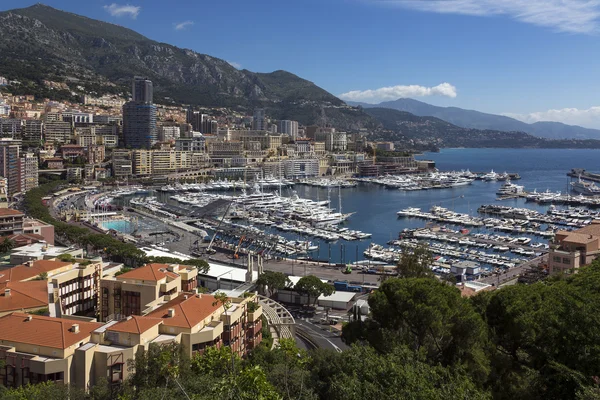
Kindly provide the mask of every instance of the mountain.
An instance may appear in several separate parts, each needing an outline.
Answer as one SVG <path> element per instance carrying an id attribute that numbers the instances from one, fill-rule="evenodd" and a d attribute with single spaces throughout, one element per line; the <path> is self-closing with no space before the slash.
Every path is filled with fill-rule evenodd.
<path id="1" fill-rule="evenodd" d="M 540 148 L 600 148 L 600 141 L 594 140 L 565 139 L 561 140 L 552 140 L 536 137 L 526 133 L 513 131 L 509 132 L 497 130 L 464 128 L 452 124 L 436 117 L 426 117 L 418 116 L 408 112 L 396 110 L 389 108 L 366 108 L 365 111 L 380 122 L 385 130 L 378 133 L 377 139 L 407 142 L 418 148 L 470 147 L 523 148 L 527 147 Z"/>
<path id="2" fill-rule="evenodd" d="M 420 116 L 432 116 L 464 128 L 485 129 L 504 131 L 519 131 L 528 133 L 535 136 L 552 139 L 600 139 L 600 130 L 586 128 L 578 126 L 568 125 L 557 122 L 540 122 L 529 124 L 509 117 L 453 107 L 441 107 L 432 105 L 409 98 L 401 98 L 394 101 L 383 102 L 375 105 L 366 103 L 348 102 L 349 104 L 366 108 L 388 108 L 411 113 Z"/>
<path id="3" fill-rule="evenodd" d="M 31 7 L 0 12 L 0 75 L 23 83 L 23 92 L 38 90 L 37 94 L 69 97 L 72 91 L 84 91 L 98 94 L 116 93 L 127 97 L 132 77 L 136 75 L 148 77 L 155 83 L 155 101 L 211 106 L 242 107 L 266 107 L 274 118 L 296 119 L 305 124 L 311 123 L 321 115 L 321 108 L 325 108 L 326 117 L 333 123 L 338 123 L 347 130 L 376 125 L 366 114 L 346 106 L 343 101 L 312 83 L 286 71 L 277 71 L 270 73 L 256 73 L 246 70 L 238 70 L 224 60 L 151 40 L 130 29 L 55 9 L 45 5 L 37 4 Z M 63 83 L 68 87 L 50 92 L 44 86 L 43 80 Z"/>

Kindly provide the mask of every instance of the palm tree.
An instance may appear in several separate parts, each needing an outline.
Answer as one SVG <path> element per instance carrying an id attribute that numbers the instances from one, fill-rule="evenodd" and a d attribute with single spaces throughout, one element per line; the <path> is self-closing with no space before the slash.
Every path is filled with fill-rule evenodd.
<path id="1" fill-rule="evenodd" d="M 13 249 L 16 245 L 16 243 L 11 239 L 7 237 L 2 241 L 0 243 L 0 253 L 7 253 Z"/>

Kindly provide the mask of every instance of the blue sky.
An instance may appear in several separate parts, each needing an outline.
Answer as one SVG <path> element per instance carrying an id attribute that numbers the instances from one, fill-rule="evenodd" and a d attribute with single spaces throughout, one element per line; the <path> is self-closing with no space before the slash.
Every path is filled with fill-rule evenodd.
<path id="1" fill-rule="evenodd" d="M 130 0 L 117 2 L 101 0 L 46 0 L 45 4 L 68 11 L 122 25 L 135 30 L 150 38 L 215 56 L 252 71 L 266 72 L 282 69 L 292 72 L 343 98 L 371 102 L 407 97 L 442 106 L 454 106 L 513 116 L 529 122 L 540 120 L 554 120 L 600 128 L 600 0 L 221 0 L 217 1 L 195 0 Z M 0 10 L 24 7 L 35 3 L 21 0 L 1 0 Z"/>

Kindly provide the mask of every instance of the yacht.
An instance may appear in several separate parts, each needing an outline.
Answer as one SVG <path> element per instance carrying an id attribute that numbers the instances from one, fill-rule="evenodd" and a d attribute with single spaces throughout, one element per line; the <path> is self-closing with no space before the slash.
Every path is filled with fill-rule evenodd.
<path id="1" fill-rule="evenodd" d="M 511 183 L 510 179 L 509 179 L 497 190 L 497 195 L 511 195 L 520 194 L 524 192 L 524 186 L 518 185 Z"/>
<path id="2" fill-rule="evenodd" d="M 588 196 L 593 196 L 600 195 L 600 188 L 595 183 L 591 182 L 587 182 L 580 179 L 577 181 L 571 183 L 571 190 L 577 193 Z"/>

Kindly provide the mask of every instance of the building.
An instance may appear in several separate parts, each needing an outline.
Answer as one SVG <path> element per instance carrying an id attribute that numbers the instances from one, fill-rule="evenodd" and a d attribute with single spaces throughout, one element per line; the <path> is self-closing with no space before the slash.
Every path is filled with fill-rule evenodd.
<path id="1" fill-rule="evenodd" d="M 212 142 L 208 143 L 208 153 L 211 158 L 230 158 L 242 155 L 243 149 L 243 143 L 239 141 L 231 141 L 229 142 Z"/>
<path id="2" fill-rule="evenodd" d="M 266 131 L 267 129 L 267 122 L 266 118 L 265 109 L 259 108 L 260 109 L 255 109 L 253 117 L 252 129 L 254 130 L 261 131 Z"/>
<path id="3" fill-rule="evenodd" d="M 218 123 L 216 120 L 212 120 L 207 118 L 203 119 L 201 128 L 200 132 L 203 134 L 217 134 L 218 132 Z"/>
<path id="4" fill-rule="evenodd" d="M 71 139 L 73 136 L 73 126 L 71 122 L 64 121 L 58 120 L 46 120 L 43 125 L 44 136 L 44 140 L 58 144 L 65 144 L 70 143 Z"/>
<path id="5" fill-rule="evenodd" d="M 133 173 L 133 167 L 132 152 L 128 150 L 116 149 L 112 151 L 112 166 L 113 176 L 116 178 L 123 178 L 131 176 Z"/>
<path id="6" fill-rule="evenodd" d="M 168 149 L 166 150 L 137 150 L 133 151 L 133 175 L 140 175 L 166 174 L 183 170 L 187 170 L 200 167 L 204 164 L 203 157 L 196 157 L 197 153 Z"/>
<path id="7" fill-rule="evenodd" d="M 375 143 L 377 151 L 378 150 L 385 151 L 394 151 L 394 143 L 392 142 L 377 142 Z"/>
<path id="8" fill-rule="evenodd" d="M 283 166 L 286 179 L 299 179 L 319 176 L 319 160 L 315 158 L 309 158 L 305 159 L 289 159 L 283 161 Z"/>
<path id="9" fill-rule="evenodd" d="M 4 236 L 23 233 L 23 226 L 24 214 L 19 211 L 7 208 L 0 208 L 0 236 Z"/>
<path id="10" fill-rule="evenodd" d="M 132 88 L 132 101 L 138 103 L 153 104 L 153 85 L 151 81 L 146 78 L 136 76 L 133 81 Z"/>
<path id="11" fill-rule="evenodd" d="M 202 130 L 203 122 L 204 120 L 207 116 L 198 111 L 194 111 L 191 107 L 187 109 L 186 116 L 186 123 L 191 125 L 192 126 L 192 130 L 195 131 L 201 132 Z"/>
<path id="12" fill-rule="evenodd" d="M 345 132 L 339 132 L 333 131 L 325 134 L 325 150 L 332 152 L 345 152 L 347 149 L 347 136 Z"/>
<path id="13" fill-rule="evenodd" d="M 39 220 L 30 218 L 24 218 L 23 223 L 23 234 L 37 235 L 48 244 L 54 245 L 55 239 L 55 233 L 54 226 Z"/>
<path id="14" fill-rule="evenodd" d="M 589 264 L 597 258 L 600 254 L 600 221 L 594 220 L 591 224 L 587 226 L 574 231 L 558 231 L 555 236 L 554 241 L 550 247 L 550 251 L 548 255 L 548 270 L 551 274 L 570 271 L 575 271 L 581 267 Z"/>
<path id="15" fill-rule="evenodd" d="M 21 119 L 0 118 L 0 137 L 6 138 L 17 139 L 21 137 L 23 122 Z"/>
<path id="16" fill-rule="evenodd" d="M 158 137 L 156 125 L 156 114 L 157 110 L 155 105 L 142 103 L 128 102 L 123 107 L 123 138 L 125 147 L 135 148 L 144 148 L 148 149 L 157 141 Z"/>
<path id="17" fill-rule="evenodd" d="M 93 144 L 95 145 L 91 145 L 87 146 L 87 159 L 88 163 L 93 164 L 98 164 L 102 163 L 105 157 L 105 148 L 103 145 L 99 145 Z"/>
<path id="18" fill-rule="evenodd" d="M 180 127 L 178 126 L 160 126 L 158 129 L 158 140 L 162 142 L 167 141 L 175 140 L 179 138 L 180 138 Z"/>
<path id="19" fill-rule="evenodd" d="M 125 147 L 138 148 L 145 148 L 149 149 L 158 139 L 158 135 L 156 122 L 157 114 L 157 107 L 152 103 L 153 99 L 153 91 L 152 82 L 143 78 L 135 77 L 132 86 L 132 101 L 124 104 L 122 109 L 123 115 L 123 139 Z"/>
<path id="20" fill-rule="evenodd" d="M 83 258 L 83 251 L 82 249 L 54 246 L 44 242 L 38 242 L 30 245 L 18 247 L 11 250 L 10 261 L 10 265 L 18 265 L 27 263 L 28 261 L 43 260 L 52 260 L 62 255 L 70 255 L 74 258 L 81 259 Z M 0 210 L 0 215 L 3 211 L 5 210 Z"/>
<path id="21" fill-rule="evenodd" d="M 285 120 L 281 120 L 278 124 L 278 132 L 281 134 L 285 134 L 289 135 L 291 139 L 295 141 L 298 137 L 298 123 L 297 121 Z"/>
<path id="22" fill-rule="evenodd" d="M 83 168 L 79 167 L 68 167 L 66 171 L 66 177 L 68 181 L 77 181 L 82 180 L 84 171 L 83 172 Z"/>
<path id="23" fill-rule="evenodd" d="M 148 350 L 149 344 L 181 343 L 189 357 L 202 353 L 209 347 L 229 346 L 238 354 L 242 356 L 259 345 L 262 339 L 262 310 L 254 296 L 246 298 L 229 297 L 230 307 L 225 311 L 213 296 L 188 292 L 184 292 L 161 305 L 145 316 L 132 316 L 113 320 L 105 324 L 80 320 L 46 317 L 17 312 L 0 317 L 0 359 L 6 367 L 0 370 L 0 378 L 6 387 L 15 387 L 42 382 L 53 382 L 59 384 L 67 384 L 86 390 L 106 378 L 110 384 L 121 384 L 131 372 L 127 366 L 128 360 L 133 360 L 140 351 Z"/>
<path id="24" fill-rule="evenodd" d="M 19 191 L 24 193 L 30 190 L 39 186 L 38 179 L 38 158 L 32 153 L 26 153 L 19 158 L 19 180 L 20 186 Z"/>
<path id="25" fill-rule="evenodd" d="M 20 162 L 19 159 L 21 147 L 21 142 L 19 141 L 8 139 L 0 139 L 0 176 L 1 176 L 7 179 L 7 195 L 10 197 L 20 191 L 20 183 L 19 166 Z"/>
<path id="26" fill-rule="evenodd" d="M 253 150 L 253 143 L 260 143 L 260 150 L 271 150 L 276 151 L 282 144 L 282 135 L 274 135 L 269 133 L 265 131 L 240 131 L 234 133 L 244 145 L 244 150 Z"/>
<path id="27" fill-rule="evenodd" d="M 25 120 L 22 129 L 22 138 L 24 142 L 40 144 L 42 140 L 43 134 L 43 122 L 40 120 Z"/>
<path id="28" fill-rule="evenodd" d="M 45 160 L 47 168 L 50 169 L 63 169 L 64 167 L 64 161 L 62 158 L 58 157 L 51 157 L 53 158 L 48 158 Z"/>
<path id="29" fill-rule="evenodd" d="M 144 311 L 183 291 L 196 290 L 198 270 L 194 267 L 174 264 L 170 265 L 162 264 L 148 264 L 122 274 L 112 277 L 103 278 L 100 283 L 101 291 L 100 318 L 103 322 L 114 318 L 118 315 L 122 316 L 143 315 Z"/>
<path id="30" fill-rule="evenodd" d="M 61 146 L 59 151 L 61 154 L 63 159 L 68 160 L 72 162 L 76 161 L 79 158 L 83 159 L 85 155 L 85 147 L 73 144 L 66 144 Z"/>
<path id="31" fill-rule="evenodd" d="M 206 151 L 205 144 L 206 141 L 205 138 L 201 133 L 197 132 L 193 132 L 192 137 L 180 138 L 175 139 L 175 149 L 178 151 L 204 152 Z"/>

